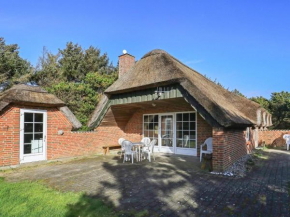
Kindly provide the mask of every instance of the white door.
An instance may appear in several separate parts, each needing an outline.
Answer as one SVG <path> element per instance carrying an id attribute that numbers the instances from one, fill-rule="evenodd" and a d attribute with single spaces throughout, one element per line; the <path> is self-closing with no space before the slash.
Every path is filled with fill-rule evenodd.
<path id="1" fill-rule="evenodd" d="M 20 163 L 25 163 L 37 161 L 46 160 L 47 159 L 46 154 L 47 149 L 46 146 L 46 141 L 47 119 L 47 112 L 42 110 L 21 109 L 20 114 Z"/>
<path id="2" fill-rule="evenodd" d="M 169 153 L 174 153 L 174 115 L 172 114 L 163 114 L 159 116 L 159 148 L 160 152 Z"/>

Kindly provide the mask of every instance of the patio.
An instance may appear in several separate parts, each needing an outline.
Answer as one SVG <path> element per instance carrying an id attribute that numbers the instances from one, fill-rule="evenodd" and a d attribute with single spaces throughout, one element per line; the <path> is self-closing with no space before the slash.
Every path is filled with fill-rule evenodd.
<path id="1" fill-rule="evenodd" d="M 6 176 L 6 180 L 14 182 L 22 180 L 42 180 L 50 186 L 63 191 L 84 191 L 93 197 L 100 198 L 113 206 L 118 210 L 147 210 L 151 216 L 258 216 L 287 216 L 289 212 L 289 196 L 288 192 L 290 177 L 290 156 L 288 151 L 268 150 L 265 154 L 266 160 L 260 160 L 247 177 L 238 179 L 236 178 L 213 175 L 200 170 L 199 159 L 195 157 L 158 154 L 155 162 L 144 161 L 133 164 L 129 162 L 123 164 L 120 157 L 113 155 L 99 156 L 66 162 L 52 163 L 30 168 L 21 168 L 9 173 L 0 174 Z"/>

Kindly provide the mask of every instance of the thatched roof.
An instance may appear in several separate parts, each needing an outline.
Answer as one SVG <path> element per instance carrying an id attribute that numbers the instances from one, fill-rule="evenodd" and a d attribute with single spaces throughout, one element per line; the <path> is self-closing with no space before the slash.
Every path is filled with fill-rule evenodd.
<path id="1" fill-rule="evenodd" d="M 261 109 L 260 105 L 243 97 L 237 95 L 227 90 L 211 81 L 199 73 L 185 65 L 175 58 L 163 50 L 153 50 L 145 55 L 126 73 L 108 88 L 105 92 L 108 95 L 121 93 L 169 84 L 178 83 L 199 103 L 201 107 L 205 110 L 222 126 L 227 127 L 236 126 L 257 125 L 257 110 Z"/>
<path id="2" fill-rule="evenodd" d="M 9 89 L 0 94 L 0 112 L 6 107 L 11 104 L 24 105 L 30 106 L 45 107 L 56 107 L 60 108 L 60 110 L 68 119 L 72 124 L 74 129 L 78 129 L 82 126 L 81 124 L 72 113 L 65 105 L 65 103 L 54 95 L 49 93 L 45 90 L 38 86 L 33 86 L 22 84 L 18 84 L 20 85 L 15 85 Z"/>

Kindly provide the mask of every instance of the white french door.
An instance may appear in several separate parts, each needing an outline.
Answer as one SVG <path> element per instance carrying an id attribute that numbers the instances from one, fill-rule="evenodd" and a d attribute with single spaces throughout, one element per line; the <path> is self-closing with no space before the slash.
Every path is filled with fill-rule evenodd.
<path id="1" fill-rule="evenodd" d="M 197 156 L 197 133 L 196 112 L 179 112 L 177 113 L 170 113 L 152 114 L 144 115 L 143 120 L 143 136 L 152 139 L 157 139 L 158 142 L 154 149 L 156 152 L 171 153 L 186 155 L 190 155 Z"/>
<path id="2" fill-rule="evenodd" d="M 47 130 L 47 112 L 42 110 L 22 109 L 20 111 L 20 163 L 25 163 L 37 161 L 46 160 L 47 158 L 46 154 L 47 152 L 46 142 Z"/>
<path id="3" fill-rule="evenodd" d="M 174 153 L 174 115 L 172 114 L 161 114 L 163 115 L 159 115 L 159 142 L 158 140 L 159 148 L 160 152 L 169 153 Z"/>

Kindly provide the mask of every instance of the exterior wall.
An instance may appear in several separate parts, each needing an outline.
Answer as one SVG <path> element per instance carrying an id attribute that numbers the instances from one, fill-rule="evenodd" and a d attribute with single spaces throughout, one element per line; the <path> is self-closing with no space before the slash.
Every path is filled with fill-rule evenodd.
<path id="1" fill-rule="evenodd" d="M 288 134 L 290 134 L 290 130 L 259 130 L 259 145 L 263 145 L 264 142 L 267 145 L 274 147 L 286 147 L 286 143 L 284 139 L 283 140 L 283 135 Z"/>
<path id="2" fill-rule="evenodd" d="M 41 109 L 47 111 L 47 159 L 49 160 L 70 157 L 90 155 L 102 152 L 102 145 L 107 144 L 116 144 L 117 138 L 124 137 L 124 133 L 119 127 L 100 127 L 94 132 L 71 132 L 72 125 L 60 111 L 56 108 L 41 108 L 25 107 L 28 109 Z M 0 113 L 0 166 L 10 166 L 19 164 L 20 132 L 20 109 L 24 107 L 9 107 Z M 58 135 L 58 130 L 64 130 L 64 135 Z"/>
<path id="3" fill-rule="evenodd" d="M 213 167 L 215 171 L 223 171 L 225 170 L 242 157 L 251 152 L 254 148 L 254 130 L 250 128 L 250 138 L 248 142 L 246 139 L 246 129 L 233 129 L 217 128 L 213 128 Z"/>

